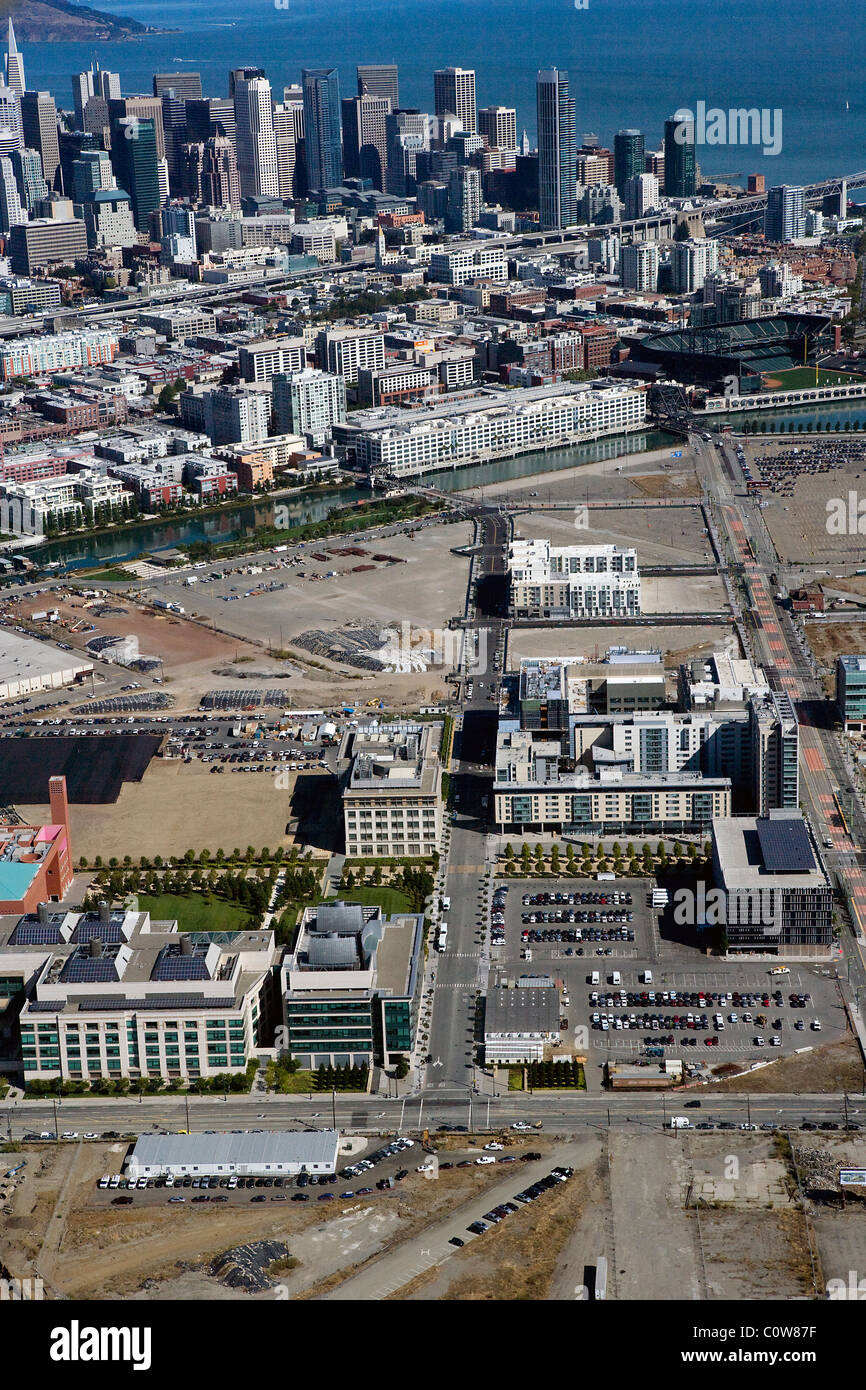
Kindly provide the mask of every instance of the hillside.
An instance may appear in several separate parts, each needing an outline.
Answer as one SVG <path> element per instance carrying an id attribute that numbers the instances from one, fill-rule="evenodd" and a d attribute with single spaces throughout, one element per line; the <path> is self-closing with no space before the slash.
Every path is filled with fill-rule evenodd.
<path id="1" fill-rule="evenodd" d="M 121 41 L 155 33 L 172 32 L 145 25 L 133 19 L 121 18 L 97 9 L 72 3 L 68 0 L 0 0 L 0 22 L 5 34 L 5 20 L 12 17 L 17 41 L 21 44 L 29 42 L 89 42 Z"/>

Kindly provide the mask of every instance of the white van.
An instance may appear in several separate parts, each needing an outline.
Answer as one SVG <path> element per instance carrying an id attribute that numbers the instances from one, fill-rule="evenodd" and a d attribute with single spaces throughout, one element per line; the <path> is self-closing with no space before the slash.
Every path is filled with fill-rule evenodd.
<path id="1" fill-rule="evenodd" d="M 591 985 L 596 986 L 600 984 L 600 973 L 597 971 L 592 971 L 590 981 Z"/>
<path id="2" fill-rule="evenodd" d="M 643 983 L 648 984 L 653 984 L 653 976 L 651 970 L 645 970 L 642 974 L 642 979 Z"/>
<path id="3" fill-rule="evenodd" d="M 618 971 L 613 971 L 611 977 L 611 983 L 613 986 L 617 986 L 621 985 L 621 973 Z"/>
<path id="4" fill-rule="evenodd" d="M 442 898 L 442 910 L 446 912 L 450 910 L 451 906 L 451 902 L 450 897 L 446 896 Z"/>

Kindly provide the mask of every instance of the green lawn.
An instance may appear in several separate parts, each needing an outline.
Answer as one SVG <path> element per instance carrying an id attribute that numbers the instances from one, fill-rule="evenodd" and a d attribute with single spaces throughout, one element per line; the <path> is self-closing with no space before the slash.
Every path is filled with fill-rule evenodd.
<path id="1" fill-rule="evenodd" d="M 373 906 L 381 906 L 384 915 L 388 916 L 413 912 L 410 898 L 403 891 L 387 886 L 364 885 L 350 889 L 341 889 L 338 896 L 343 900 Z"/>
<path id="2" fill-rule="evenodd" d="M 137 577 L 133 574 L 116 566 L 86 574 L 86 583 L 130 582 Z"/>
<path id="3" fill-rule="evenodd" d="M 139 895 L 138 899 L 140 910 L 149 912 L 153 920 L 164 920 L 177 919 L 180 929 L 190 931 L 227 931 L 243 929 L 250 915 L 246 909 L 235 904 L 209 895 L 192 892 L 187 896 L 173 894 Z"/>
<path id="4" fill-rule="evenodd" d="M 814 367 L 802 366 L 779 372 L 769 372 L 764 379 L 765 389 L 785 391 L 818 386 L 851 385 L 863 382 L 866 378 L 862 375 L 849 372 L 842 373 L 819 368 L 817 374 Z M 779 386 L 766 386 L 769 380 L 780 382 Z"/>
<path id="5" fill-rule="evenodd" d="M 293 1073 L 278 1069 L 272 1073 L 269 1068 L 268 1084 L 269 1088 L 280 1094 L 311 1094 L 314 1089 L 314 1073 L 309 1070 L 299 1070 Z"/>

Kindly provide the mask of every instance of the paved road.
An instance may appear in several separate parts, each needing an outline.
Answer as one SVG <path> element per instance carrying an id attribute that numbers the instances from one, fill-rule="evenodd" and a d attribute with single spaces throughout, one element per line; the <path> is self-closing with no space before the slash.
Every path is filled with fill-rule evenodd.
<path id="1" fill-rule="evenodd" d="M 141 1103 L 131 1100 L 64 1099 L 57 1107 L 57 1131 L 148 1133 L 156 1129 L 198 1132 L 238 1129 L 287 1130 L 330 1127 L 335 1121 L 338 1129 L 355 1132 L 417 1132 L 419 1125 L 433 1130 L 440 1124 L 469 1125 L 469 1102 L 472 1097 L 472 1124 L 475 1131 L 500 1128 L 517 1120 L 542 1120 L 545 1133 L 581 1133 L 587 1126 L 600 1128 L 641 1125 L 658 1130 L 691 1099 L 701 1100 L 701 1110 L 692 1112 L 696 1121 L 718 1119 L 740 1122 L 797 1124 L 804 1118 L 844 1123 L 847 1117 L 866 1127 L 866 1096 L 824 1095 L 811 1096 L 711 1094 L 702 1089 L 676 1096 L 636 1093 L 595 1096 L 584 1093 L 506 1093 L 493 1097 L 471 1096 L 471 1089 L 446 1077 L 442 1086 L 430 1085 L 406 1100 L 367 1096 L 353 1098 L 324 1096 L 294 1097 L 229 1096 L 227 1101 L 213 1097 L 190 1098 L 188 1110 L 183 1097 L 146 1097 Z M 25 1132 L 54 1132 L 54 1108 L 50 1100 L 19 1101 L 0 1105 L 0 1132 L 19 1140 Z"/>

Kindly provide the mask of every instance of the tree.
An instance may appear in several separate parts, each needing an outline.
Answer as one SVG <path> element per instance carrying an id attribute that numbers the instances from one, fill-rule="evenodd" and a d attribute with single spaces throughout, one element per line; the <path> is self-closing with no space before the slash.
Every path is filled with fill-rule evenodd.
<path id="1" fill-rule="evenodd" d="M 409 1074 L 410 1068 L 407 1059 L 401 1055 L 397 1060 L 395 1071 L 395 1075 L 398 1080 L 404 1079 Z"/>

